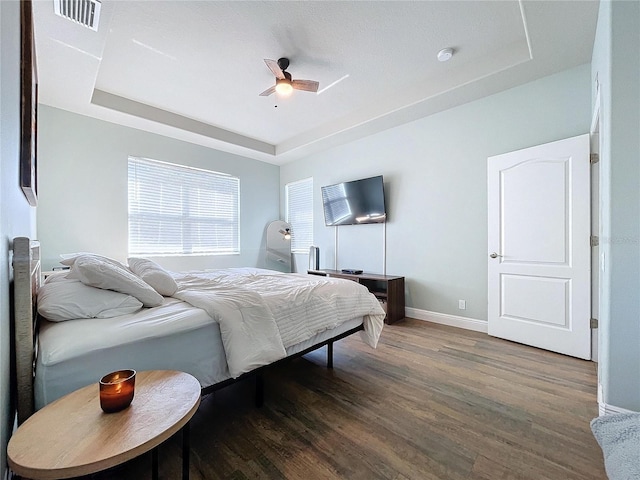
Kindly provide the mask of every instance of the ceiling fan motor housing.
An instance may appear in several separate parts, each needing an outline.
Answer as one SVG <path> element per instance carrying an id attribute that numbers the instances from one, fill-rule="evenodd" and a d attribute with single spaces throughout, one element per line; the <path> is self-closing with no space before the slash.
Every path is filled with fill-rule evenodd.
<path id="1" fill-rule="evenodd" d="M 278 65 L 283 72 L 287 69 L 290 63 L 289 59 L 284 57 L 280 58 L 277 60 Z"/>

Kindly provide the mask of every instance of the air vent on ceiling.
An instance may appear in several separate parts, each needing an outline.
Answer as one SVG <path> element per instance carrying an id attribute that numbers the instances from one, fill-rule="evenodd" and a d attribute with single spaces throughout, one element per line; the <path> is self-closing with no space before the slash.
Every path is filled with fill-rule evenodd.
<path id="1" fill-rule="evenodd" d="M 100 0 L 54 0 L 54 9 L 56 14 L 96 31 L 98 30 L 99 17 L 101 6 Z"/>

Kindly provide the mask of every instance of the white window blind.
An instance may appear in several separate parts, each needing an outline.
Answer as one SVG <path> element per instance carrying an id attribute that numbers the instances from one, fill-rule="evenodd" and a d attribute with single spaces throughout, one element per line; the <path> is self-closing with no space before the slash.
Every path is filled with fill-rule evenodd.
<path id="1" fill-rule="evenodd" d="M 142 158 L 129 157 L 128 168 L 128 187 L 129 253 L 136 255 L 160 255 L 227 254 L 239 253 L 239 179 L 229 175 Z"/>
<path id="2" fill-rule="evenodd" d="M 308 253 L 309 249 L 313 242 L 313 179 L 310 178 L 287 184 L 285 187 L 286 199 L 286 221 L 292 226 L 291 249 L 295 253 Z"/>

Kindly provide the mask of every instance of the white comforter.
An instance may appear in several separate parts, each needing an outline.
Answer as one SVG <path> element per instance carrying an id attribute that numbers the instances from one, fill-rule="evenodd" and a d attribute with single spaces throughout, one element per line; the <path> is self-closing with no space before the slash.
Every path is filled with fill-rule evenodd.
<path id="1" fill-rule="evenodd" d="M 308 339 L 325 330 L 335 327 L 348 320 L 359 317 L 364 317 L 363 339 L 375 349 L 382 329 L 385 313 L 374 296 L 363 285 L 347 280 L 300 274 L 285 274 L 273 271 L 253 268 L 210 270 L 175 275 L 179 288 L 173 296 L 205 311 L 220 324 L 221 335 L 231 376 L 236 377 L 257 367 L 271 363 L 286 356 L 285 348 Z"/>

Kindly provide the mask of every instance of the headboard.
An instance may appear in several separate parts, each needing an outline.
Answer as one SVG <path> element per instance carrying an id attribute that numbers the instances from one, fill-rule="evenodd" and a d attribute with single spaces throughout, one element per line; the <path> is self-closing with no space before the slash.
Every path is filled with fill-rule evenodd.
<path id="1" fill-rule="evenodd" d="M 36 310 L 36 295 L 41 282 L 40 245 L 38 241 L 33 241 L 25 237 L 16 237 L 13 241 L 13 251 L 14 313 L 13 317 L 14 325 L 14 342 L 17 396 L 18 425 L 24 422 L 34 411 L 34 397 L 33 393 L 34 365 L 36 350 L 37 315 Z"/>

